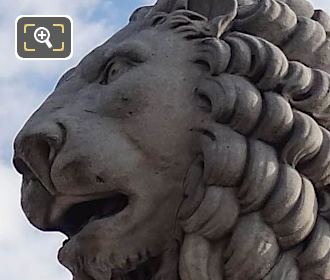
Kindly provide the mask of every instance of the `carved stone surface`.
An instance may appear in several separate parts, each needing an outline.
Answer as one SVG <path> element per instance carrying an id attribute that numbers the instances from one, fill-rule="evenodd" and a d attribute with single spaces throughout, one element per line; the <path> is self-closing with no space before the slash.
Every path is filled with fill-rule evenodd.
<path id="1" fill-rule="evenodd" d="M 330 23 L 328 15 L 322 11 L 315 11 L 306 0 L 159 0 L 156 5 L 139 9 L 133 14 L 127 26 L 83 59 L 81 63 L 62 77 L 54 92 L 34 114 L 16 138 L 14 164 L 23 175 L 22 206 L 30 222 L 42 230 L 57 230 L 69 237 L 59 252 L 59 261 L 71 271 L 75 280 L 163 279 L 168 280 L 311 280 L 330 279 L 330 199 L 328 187 L 330 183 L 330 43 L 329 37 Z"/>

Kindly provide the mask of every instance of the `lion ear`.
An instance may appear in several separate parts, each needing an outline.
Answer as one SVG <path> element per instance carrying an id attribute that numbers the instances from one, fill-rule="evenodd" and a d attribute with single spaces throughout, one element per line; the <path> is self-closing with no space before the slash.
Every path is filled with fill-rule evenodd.
<path id="1" fill-rule="evenodd" d="M 155 4 L 152 12 L 156 12 L 160 11 L 161 12 L 165 12 L 169 13 L 175 10 L 180 9 L 187 9 L 187 7 L 189 0 L 158 0 L 156 4 Z"/>
<path id="2" fill-rule="evenodd" d="M 187 9 L 198 13 L 206 17 L 210 21 L 211 25 L 211 29 L 215 37 L 220 37 L 228 28 L 237 14 L 238 5 L 237 0 L 158 0 L 154 6 L 151 12 L 156 12 L 158 11 L 170 13 L 174 10 L 181 9 Z"/>
<path id="3" fill-rule="evenodd" d="M 237 14 L 238 5 L 237 0 L 188 0 L 188 4 L 187 8 L 198 13 L 203 15 L 208 18 L 211 23 L 211 27 L 213 32 L 216 37 L 220 37 L 228 28 Z"/>
<path id="4" fill-rule="evenodd" d="M 171 12 L 171 11 L 179 9 L 187 9 L 198 13 L 204 16 L 209 20 L 211 24 L 211 28 L 214 34 L 214 36 L 219 37 L 226 31 L 237 14 L 238 5 L 237 0 L 158 0 L 153 9 L 153 11 Z"/>
<path id="5" fill-rule="evenodd" d="M 129 19 L 129 22 L 132 22 L 137 21 L 146 17 L 146 16 L 150 11 L 153 7 L 154 6 L 145 6 L 141 7 L 135 10 Z"/>

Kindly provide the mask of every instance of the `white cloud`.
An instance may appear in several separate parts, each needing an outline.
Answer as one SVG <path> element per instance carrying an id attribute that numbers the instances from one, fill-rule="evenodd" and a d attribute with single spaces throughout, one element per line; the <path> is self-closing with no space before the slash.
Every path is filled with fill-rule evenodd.
<path id="1" fill-rule="evenodd" d="M 154 0 L 144 0 L 142 4 L 147 5 L 152 5 L 156 3 L 158 1 Z"/>
<path id="2" fill-rule="evenodd" d="M 93 0 L 65 0 L 49 1 L 41 0 L 37 1 L 33 0 L 4 1 L 0 0 L 0 59 L 1 63 L 0 72 L 0 204 L 0 279 L 13 280 L 23 279 L 28 280 L 66 280 L 71 279 L 70 273 L 64 268 L 59 265 L 56 259 L 58 249 L 64 237 L 60 234 L 47 234 L 40 232 L 32 227 L 25 218 L 20 206 L 20 177 L 11 166 L 11 155 L 13 138 L 29 116 L 45 98 L 52 89 L 55 81 L 65 70 L 78 62 L 82 56 L 109 37 L 115 28 L 111 23 L 111 15 L 115 10 L 111 1 Z M 74 54 L 73 59 L 66 61 L 21 61 L 16 58 L 14 51 L 14 26 L 16 17 L 22 14 L 67 14 L 73 18 L 74 26 Z M 100 13 L 108 16 L 99 17 Z"/>
<path id="3" fill-rule="evenodd" d="M 329 0 L 314 0 L 309 2 L 312 2 L 314 7 L 315 7 L 315 9 L 319 8 L 324 10 L 329 13 L 330 13 L 330 4 Z"/>
<path id="4" fill-rule="evenodd" d="M 33 108 L 35 108 L 42 102 L 42 97 L 35 91 L 26 85 L 26 83 L 19 81 L 14 85 L 5 81 L 1 82 L 0 91 L 1 108 L 0 113 L 0 158 L 3 157 L 9 158 L 8 157 L 11 153 L 11 147 L 7 146 L 12 144 L 11 143 L 14 136 L 27 118 L 32 112 Z"/>
<path id="5" fill-rule="evenodd" d="M 69 273 L 57 263 L 56 258 L 58 247 L 60 247 L 63 236 L 56 234 L 48 234 L 40 233 L 27 223 L 20 208 L 19 200 L 20 192 L 19 194 L 20 176 L 14 172 L 12 168 L 8 167 L 3 161 L 0 161 L 0 193 L 3 193 L 0 197 L 1 230 L 0 233 L 0 278 L 11 280 L 25 279 L 32 280 L 32 279 L 63 280 L 70 279 Z"/>

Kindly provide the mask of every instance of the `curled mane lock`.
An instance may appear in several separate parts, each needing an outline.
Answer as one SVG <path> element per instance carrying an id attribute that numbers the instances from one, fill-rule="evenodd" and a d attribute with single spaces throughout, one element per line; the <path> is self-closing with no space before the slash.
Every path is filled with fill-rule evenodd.
<path id="1" fill-rule="evenodd" d="M 196 55 L 195 62 L 206 66 L 194 92 L 204 105 L 200 109 L 210 115 L 209 120 L 196 128 L 203 162 L 203 175 L 194 196 L 194 188 L 190 188 L 194 202 L 188 215 L 181 217 L 180 223 L 185 234 L 180 257 L 180 275 L 183 280 L 234 279 L 265 279 L 269 280 L 286 279 L 329 279 L 330 249 L 326 242 L 329 237 L 329 196 L 326 190 L 330 183 L 330 154 L 329 150 L 330 106 L 330 67 L 329 42 L 330 18 L 322 11 L 315 11 L 309 1 L 287 0 L 283 1 L 273 0 L 206 1 L 201 4 L 196 1 L 182 0 L 161 0 L 147 11 L 140 11 L 140 18 L 146 22 L 153 18 L 153 27 L 160 28 L 166 26 L 190 42 Z"/>

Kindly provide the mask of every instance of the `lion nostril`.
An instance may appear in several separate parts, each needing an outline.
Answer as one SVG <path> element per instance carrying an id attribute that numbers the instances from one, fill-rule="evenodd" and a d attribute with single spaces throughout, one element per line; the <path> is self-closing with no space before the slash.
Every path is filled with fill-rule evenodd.
<path id="1" fill-rule="evenodd" d="M 14 165 L 18 172 L 22 174 L 26 179 L 31 174 L 41 182 L 49 191 L 53 190 L 53 186 L 50 177 L 51 167 L 57 155 L 63 144 L 64 136 L 64 126 L 59 124 L 47 124 L 43 123 L 38 127 L 30 125 L 24 128 L 23 129 L 15 141 L 15 148 Z M 33 130 L 29 129 L 33 126 Z"/>
<path id="2" fill-rule="evenodd" d="M 33 175 L 30 169 L 24 161 L 24 160 L 18 157 L 14 157 L 13 162 L 13 164 L 15 168 L 18 172 L 19 173 L 28 177 L 32 177 Z"/>
<path id="3" fill-rule="evenodd" d="M 37 178 L 45 187 L 52 187 L 51 180 L 50 182 L 49 174 L 53 158 L 55 157 L 55 153 L 49 143 L 44 136 L 40 135 L 32 135 L 27 137 L 22 138 L 21 142 L 19 143 L 19 147 L 16 152 L 13 161 L 14 165 L 18 172 L 22 174 L 25 180 L 29 180 L 33 178 Z"/>

